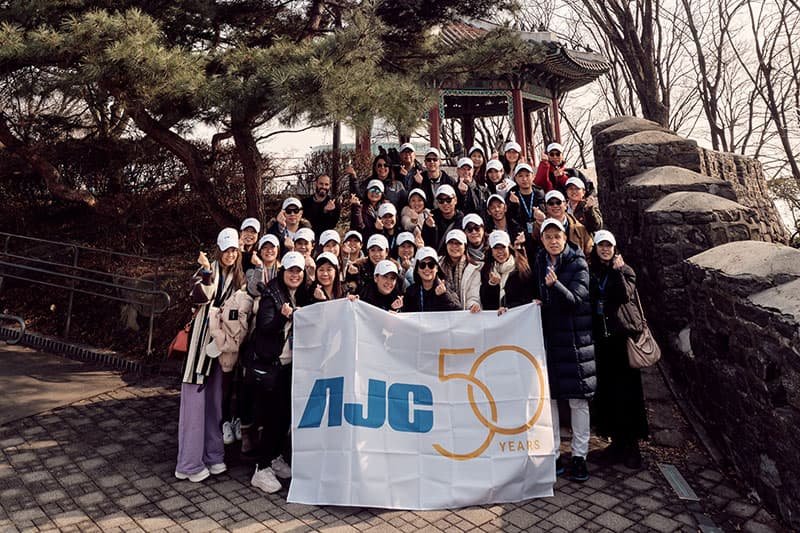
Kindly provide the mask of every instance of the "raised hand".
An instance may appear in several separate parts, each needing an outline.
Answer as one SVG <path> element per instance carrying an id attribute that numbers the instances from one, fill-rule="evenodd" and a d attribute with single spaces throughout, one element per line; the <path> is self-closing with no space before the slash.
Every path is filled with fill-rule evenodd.
<path id="1" fill-rule="evenodd" d="M 375 226 L 376 230 L 381 231 L 382 231 L 384 227 L 381 219 L 379 218 L 377 218 L 375 224 Z"/>
<path id="2" fill-rule="evenodd" d="M 621 255 L 617 254 L 618 255 L 615 255 L 612 261 L 612 267 L 616 270 L 620 270 L 623 266 L 624 268 L 625 263 Z"/>
<path id="3" fill-rule="evenodd" d="M 354 262 L 351 262 L 348 266 L 347 270 L 348 274 L 353 275 L 354 275 L 358 274 L 359 270 L 357 266 Z"/>
<path id="4" fill-rule="evenodd" d="M 534 207 L 533 214 L 535 220 L 540 223 L 544 221 L 546 217 L 545 213 L 537 207 Z"/>
<path id="5" fill-rule="evenodd" d="M 286 216 L 285 212 L 282 210 L 277 214 L 276 219 L 278 223 L 281 228 L 285 228 L 286 226 Z"/>
<path id="6" fill-rule="evenodd" d="M 392 310 L 398 310 L 402 308 L 403 306 L 403 297 L 404 296 L 400 295 L 392 302 L 391 306 L 390 306 Z"/>
<path id="7" fill-rule="evenodd" d="M 440 296 L 446 293 L 447 289 L 444 281 L 440 279 L 434 291 L 437 296 Z"/>
<path id="8" fill-rule="evenodd" d="M 197 263 L 204 269 L 207 270 L 211 270 L 210 262 L 209 261 L 207 256 L 205 252 L 201 251 L 200 251 L 197 259 Z"/>
<path id="9" fill-rule="evenodd" d="M 333 199 L 329 199 L 324 208 L 324 212 L 328 213 L 334 211 L 336 207 L 336 203 Z"/>
<path id="10" fill-rule="evenodd" d="M 326 300 L 327 298 L 325 294 L 320 285 L 317 285 L 314 291 L 313 295 L 316 300 Z"/>
<path id="11" fill-rule="evenodd" d="M 515 204 L 519 204 L 520 202 L 519 198 L 515 192 L 510 192 L 508 196 L 509 203 L 510 202 Z"/>
<path id="12" fill-rule="evenodd" d="M 420 171 L 419 172 L 418 168 L 414 175 L 413 180 L 414 178 L 415 183 L 420 184 L 422 184 L 423 180 L 423 177 Z"/>
<path id="13" fill-rule="evenodd" d="M 473 303 L 470 307 L 469 309 L 470 313 L 476 313 L 480 312 L 481 308 L 479 304 L 475 303 Z"/>
<path id="14" fill-rule="evenodd" d="M 554 269 L 552 266 L 547 268 L 547 273 L 545 277 L 545 282 L 548 287 L 552 287 L 558 279 Z"/>
<path id="15" fill-rule="evenodd" d="M 292 308 L 288 303 L 284 303 L 281 308 L 281 313 L 284 317 L 289 318 L 290 318 L 293 313 L 293 309 Z"/>
<path id="16" fill-rule="evenodd" d="M 291 237 L 287 235 L 285 239 L 284 240 L 284 248 L 290 251 L 294 250 L 294 242 Z"/>
<path id="17" fill-rule="evenodd" d="M 361 206 L 361 202 L 358 196 L 354 194 L 351 194 L 350 199 L 350 203 L 351 207 L 359 207 Z"/>
<path id="18" fill-rule="evenodd" d="M 469 188 L 467 183 L 462 179 L 460 179 L 459 182 L 458 187 L 459 191 L 463 194 L 466 194 Z"/>
<path id="19" fill-rule="evenodd" d="M 500 275 L 493 271 L 490 271 L 488 278 L 489 285 L 496 286 L 500 283 L 501 279 Z"/>
<path id="20" fill-rule="evenodd" d="M 263 263 L 256 253 L 253 253 L 251 258 L 251 262 L 255 267 L 259 267 L 263 266 Z"/>

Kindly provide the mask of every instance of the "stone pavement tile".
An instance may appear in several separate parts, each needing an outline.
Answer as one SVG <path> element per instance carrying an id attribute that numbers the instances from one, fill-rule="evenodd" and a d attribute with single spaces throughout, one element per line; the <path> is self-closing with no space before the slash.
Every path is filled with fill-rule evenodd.
<path id="1" fill-rule="evenodd" d="M 527 530 L 533 526 L 539 519 L 534 515 L 522 509 L 517 509 L 501 517 L 505 520 L 505 521 L 518 527 L 523 530 Z"/>
<path id="2" fill-rule="evenodd" d="M 138 494 L 134 494 L 134 495 L 123 497 L 116 500 L 117 504 L 124 509 L 128 509 L 140 506 L 149 502 L 144 495 Z"/>
<path id="3" fill-rule="evenodd" d="M 156 503 L 160 508 L 167 513 L 181 509 L 185 509 L 191 505 L 189 500 L 182 496 L 176 496 L 167 499 Z"/>
<path id="4" fill-rule="evenodd" d="M 638 496 L 633 498 L 632 502 L 640 508 L 650 511 L 656 511 L 662 507 L 663 503 L 654 499 L 649 496 Z"/>
<path id="5" fill-rule="evenodd" d="M 460 516 L 475 526 L 480 526 L 485 523 L 490 521 L 495 518 L 494 514 L 487 510 L 479 507 L 473 507 L 469 508 L 461 509 L 458 513 Z"/>
<path id="6" fill-rule="evenodd" d="M 742 530 L 747 533 L 774 533 L 777 531 L 775 529 L 768 525 L 753 519 L 749 520 L 743 525 Z"/>
<path id="7" fill-rule="evenodd" d="M 572 512 L 565 509 L 562 509 L 549 518 L 548 520 L 557 526 L 563 527 L 569 531 L 576 531 L 587 521 L 580 516 Z"/>
<path id="8" fill-rule="evenodd" d="M 319 531 L 327 533 L 354 533 L 359 531 L 359 530 L 349 525 L 330 525 L 322 527 Z"/>
<path id="9" fill-rule="evenodd" d="M 136 518 L 136 522 L 140 527 L 146 531 L 153 531 L 161 529 L 166 529 L 177 524 L 172 519 L 162 516 L 158 517 L 146 518 Z"/>
<path id="10" fill-rule="evenodd" d="M 207 517 L 204 517 L 182 524 L 182 527 L 191 533 L 203 533 L 212 531 L 220 527 L 217 522 Z"/>
<path id="11" fill-rule="evenodd" d="M 595 522 L 601 524 L 605 527 L 615 532 L 623 532 L 628 530 L 634 523 L 622 515 L 609 511 L 607 511 L 595 519 Z"/>
<path id="12" fill-rule="evenodd" d="M 264 531 L 264 527 L 261 523 L 251 519 L 246 520 L 238 522 L 228 529 L 233 533 L 256 533 Z"/>
<path id="13" fill-rule="evenodd" d="M 682 524 L 660 514 L 654 513 L 646 515 L 642 523 L 653 529 L 662 533 L 666 533 L 678 530 L 682 527 Z"/>

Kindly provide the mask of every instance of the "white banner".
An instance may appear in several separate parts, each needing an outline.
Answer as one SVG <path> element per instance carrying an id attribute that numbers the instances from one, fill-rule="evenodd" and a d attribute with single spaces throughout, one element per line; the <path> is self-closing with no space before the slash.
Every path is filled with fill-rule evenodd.
<path id="1" fill-rule="evenodd" d="M 424 510 L 516 501 L 553 495 L 555 472 L 549 392 L 539 306 L 532 305 L 511 309 L 502 317 L 493 312 L 471 314 L 466 311 L 392 314 L 362 302 L 343 299 L 305 307 L 294 315 L 293 402 L 292 407 L 293 477 L 287 501 L 297 503 Z"/>

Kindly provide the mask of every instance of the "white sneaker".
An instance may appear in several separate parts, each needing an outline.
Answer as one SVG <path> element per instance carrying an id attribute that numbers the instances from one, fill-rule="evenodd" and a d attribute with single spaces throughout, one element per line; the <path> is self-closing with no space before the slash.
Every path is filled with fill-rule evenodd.
<path id="1" fill-rule="evenodd" d="M 232 421 L 232 427 L 235 438 L 235 440 L 240 441 L 242 440 L 242 433 L 241 422 L 240 418 L 237 418 Z"/>
<path id="2" fill-rule="evenodd" d="M 276 476 L 284 479 L 291 478 L 292 474 L 291 467 L 286 463 L 282 455 L 272 461 L 271 467 Z"/>
<path id="3" fill-rule="evenodd" d="M 227 467 L 225 463 L 217 463 L 219 464 L 215 464 L 208 466 L 208 469 L 211 475 L 218 475 L 223 473 L 227 471 Z"/>
<path id="4" fill-rule="evenodd" d="M 193 474 L 188 474 L 180 472 L 176 470 L 175 473 L 175 477 L 180 480 L 188 480 L 195 483 L 200 482 L 206 479 L 210 476 L 210 472 L 207 468 L 203 468 L 200 472 Z"/>
<path id="5" fill-rule="evenodd" d="M 279 482 L 271 468 L 266 468 L 259 470 L 257 466 L 256 469 L 251 479 L 251 485 L 262 490 L 263 491 L 270 494 L 278 492 L 282 487 L 281 483 Z"/>
<path id="6" fill-rule="evenodd" d="M 225 421 L 222 426 L 223 440 L 224 444 L 227 445 L 232 444 L 235 440 L 235 438 L 232 426 L 229 421 Z"/>

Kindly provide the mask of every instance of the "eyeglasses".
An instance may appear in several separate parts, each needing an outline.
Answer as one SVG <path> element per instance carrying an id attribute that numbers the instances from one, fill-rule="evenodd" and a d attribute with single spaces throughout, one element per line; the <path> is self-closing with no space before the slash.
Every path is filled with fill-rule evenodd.
<path id="1" fill-rule="evenodd" d="M 427 158 L 426 156 L 425 161 L 426 162 L 437 162 L 438 160 L 438 158 Z"/>
<path id="2" fill-rule="evenodd" d="M 390 165 L 382 163 L 379 163 L 374 166 L 377 168 L 389 168 Z"/>
<path id="3" fill-rule="evenodd" d="M 290 215 L 294 214 L 298 214 L 300 211 L 300 209 L 296 208 L 287 208 L 285 211 L 285 213 Z"/>
<path id="4" fill-rule="evenodd" d="M 549 200 L 548 202 L 547 200 L 547 205 L 552 206 L 557 206 L 562 204 L 562 201 L 560 200 Z"/>
<path id="5" fill-rule="evenodd" d="M 475 224 L 469 224 L 464 230 L 468 233 L 480 231 L 480 229 L 483 227 Z"/>
<path id="6" fill-rule="evenodd" d="M 553 156 L 560 156 L 561 154 L 561 152 L 559 151 L 552 151 L 548 153 L 550 154 L 548 155 Z"/>
<path id="7" fill-rule="evenodd" d="M 454 198 L 450 197 L 438 197 L 437 200 L 438 203 L 443 204 L 448 204 L 452 202 Z"/>
<path id="8" fill-rule="evenodd" d="M 423 269 L 433 269 L 437 266 L 436 262 L 431 260 L 426 260 L 428 261 L 422 261 L 418 263 L 418 267 L 420 270 Z"/>

